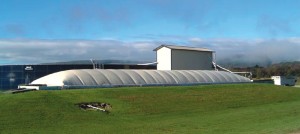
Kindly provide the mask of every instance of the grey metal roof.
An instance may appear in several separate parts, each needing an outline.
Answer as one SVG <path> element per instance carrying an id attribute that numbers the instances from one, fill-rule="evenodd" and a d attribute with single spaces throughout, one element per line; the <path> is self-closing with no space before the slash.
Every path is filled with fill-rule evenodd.
<path id="1" fill-rule="evenodd" d="M 239 83 L 252 82 L 248 78 L 234 74 L 222 71 L 196 70 L 122 70 L 88 69 L 81 69 L 79 70 L 71 70 L 63 71 L 51 74 L 43 77 L 32 82 L 31 84 L 45 84 L 49 86 L 65 86 L 74 87 L 78 86 L 85 87 L 102 87 L 125 86 L 132 86 L 155 85 L 178 85 L 201 84 L 209 84 L 232 83 Z"/>
<path id="2" fill-rule="evenodd" d="M 203 48 L 190 47 L 182 46 L 167 45 L 162 45 L 158 47 L 153 50 L 154 51 L 156 51 L 164 47 L 172 49 L 181 50 L 198 51 L 213 52 L 215 51 L 209 49 Z"/>

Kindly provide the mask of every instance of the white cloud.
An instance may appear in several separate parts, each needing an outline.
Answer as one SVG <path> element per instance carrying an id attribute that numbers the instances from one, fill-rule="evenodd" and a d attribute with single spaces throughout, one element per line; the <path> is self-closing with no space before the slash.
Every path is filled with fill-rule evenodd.
<path id="1" fill-rule="evenodd" d="M 155 61 L 155 52 L 152 50 L 161 44 L 154 41 L 137 41 L 127 42 L 116 40 L 38 40 L 20 39 L 10 40 L 0 39 L 0 57 L 1 63 L 30 64 L 34 63 L 51 62 L 76 60 L 97 59 L 107 59 L 128 60 Z M 237 63 L 251 65 L 255 64 L 266 65 L 283 61 L 295 61 L 300 59 L 300 54 L 298 54 L 300 49 L 300 38 L 272 39 L 241 40 L 237 39 L 211 39 L 191 38 L 182 39 L 183 44 L 176 44 L 179 45 L 183 45 L 195 47 L 201 47 L 215 50 L 217 54 L 217 59 L 219 63 Z"/>
<path id="2" fill-rule="evenodd" d="M 109 59 L 132 60 L 143 60 L 152 61 L 156 54 L 150 49 L 152 44 L 155 49 L 155 43 L 147 42 L 125 42 L 114 40 L 0 40 L 0 60 L 9 63 L 12 61 L 18 64 L 49 62 L 64 61 L 74 60 L 91 59 L 89 58 L 98 59 Z"/>
<path id="3" fill-rule="evenodd" d="M 261 39 L 249 40 L 227 39 L 218 39 L 202 40 L 198 42 L 194 40 L 190 41 L 192 45 L 200 47 L 204 46 L 211 49 L 216 51 L 217 55 L 217 60 L 221 63 L 238 63 L 250 65 L 256 64 L 263 65 L 267 65 L 272 63 L 276 63 L 286 61 L 297 61 L 300 57 L 299 51 L 300 49 L 300 41 L 299 43 L 300 38 L 288 38 L 284 39 Z"/>

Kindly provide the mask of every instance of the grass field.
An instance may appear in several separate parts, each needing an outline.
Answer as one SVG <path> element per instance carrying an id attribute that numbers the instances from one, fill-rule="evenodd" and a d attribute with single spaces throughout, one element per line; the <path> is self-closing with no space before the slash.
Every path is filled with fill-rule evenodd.
<path id="1" fill-rule="evenodd" d="M 241 84 L 237 85 L 211 85 L 179 87 L 135 87 L 80 90 L 44 91 L 39 91 L 16 94 L 0 94 L 0 133 L 88 133 L 147 133 L 218 133 L 222 134 L 227 133 L 276 133 L 280 134 L 287 133 L 296 132 L 300 130 L 300 92 L 299 88 L 276 86 L 269 84 Z M 112 104 L 112 111 L 108 114 L 97 111 L 83 111 L 74 104 L 82 102 L 95 102 L 93 101 L 106 102 Z"/>

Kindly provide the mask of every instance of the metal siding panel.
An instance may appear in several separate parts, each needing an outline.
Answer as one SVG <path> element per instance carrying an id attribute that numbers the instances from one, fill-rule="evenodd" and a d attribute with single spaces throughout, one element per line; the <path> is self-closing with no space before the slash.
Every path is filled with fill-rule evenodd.
<path id="1" fill-rule="evenodd" d="M 172 70 L 212 70 L 212 63 L 213 57 L 212 52 L 203 52 L 195 51 L 177 50 L 172 50 L 172 56 L 171 60 L 172 66 Z"/>

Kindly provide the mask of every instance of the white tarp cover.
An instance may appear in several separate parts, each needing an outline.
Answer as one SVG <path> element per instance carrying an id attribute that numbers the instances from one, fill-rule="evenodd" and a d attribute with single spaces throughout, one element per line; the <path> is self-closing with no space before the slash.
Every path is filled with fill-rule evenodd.
<path id="1" fill-rule="evenodd" d="M 65 86 L 74 87 L 79 86 L 86 87 L 84 86 L 97 87 L 122 86 L 126 86 L 161 85 L 175 85 L 208 84 L 231 83 L 241 83 L 252 82 L 248 78 L 234 74 L 222 71 L 196 70 L 141 70 L 116 70 L 94 69 L 81 69 L 79 70 L 71 70 L 63 71 L 47 75 L 32 82 L 31 84 L 45 84 L 48 86 Z"/>

